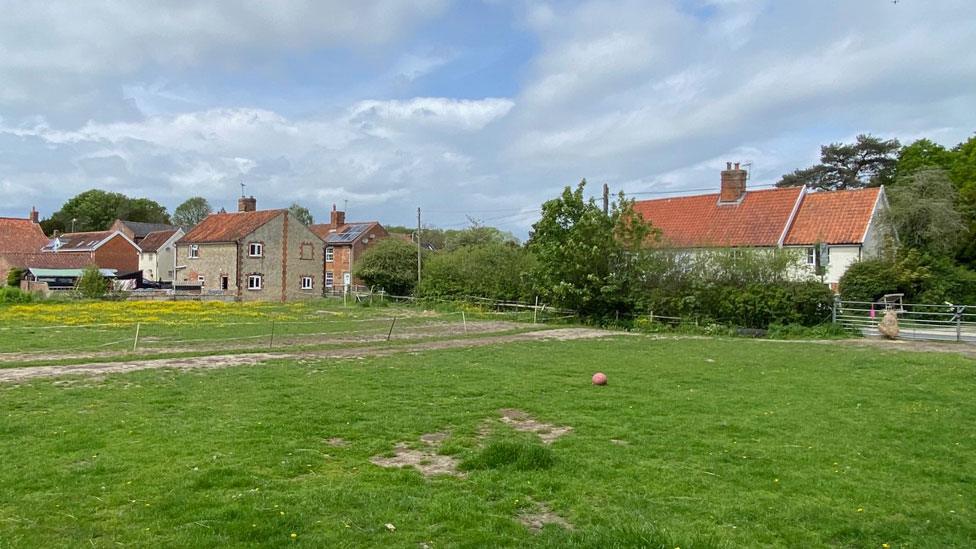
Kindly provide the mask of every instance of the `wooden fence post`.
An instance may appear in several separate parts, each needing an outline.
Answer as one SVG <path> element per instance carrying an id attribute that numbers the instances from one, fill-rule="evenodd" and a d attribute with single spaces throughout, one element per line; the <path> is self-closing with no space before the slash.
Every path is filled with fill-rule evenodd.
<path id="1" fill-rule="evenodd" d="M 133 346 L 133 352 L 135 352 L 137 348 L 139 337 L 141 325 L 141 323 L 137 323 L 137 324 L 134 341 Z"/>
<path id="2" fill-rule="evenodd" d="M 392 334 L 392 332 L 396 323 L 397 317 L 393 317 L 393 319 L 387 336 L 386 341 L 390 341 Z"/>

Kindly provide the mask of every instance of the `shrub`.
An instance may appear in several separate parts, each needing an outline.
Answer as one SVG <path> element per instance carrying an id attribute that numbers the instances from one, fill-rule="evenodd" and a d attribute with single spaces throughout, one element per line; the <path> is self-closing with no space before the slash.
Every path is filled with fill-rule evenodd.
<path id="1" fill-rule="evenodd" d="M 24 269 L 16 267 L 8 269 L 6 281 L 7 286 L 19 288 L 20 282 L 25 278 L 26 272 Z"/>
<path id="2" fill-rule="evenodd" d="M 84 270 L 81 276 L 76 283 L 75 289 L 81 297 L 91 299 L 98 299 L 104 297 L 109 289 L 110 281 L 103 277 L 97 267 L 93 265 L 89 265 Z"/>
<path id="3" fill-rule="evenodd" d="M 417 261 L 416 248 L 404 241 L 397 238 L 386 238 L 379 241 L 365 252 L 356 263 L 354 270 L 354 275 L 362 280 L 369 286 L 384 290 L 392 295 L 409 295 L 413 291 L 417 278 Z"/>
<path id="4" fill-rule="evenodd" d="M 498 300 L 529 300 L 532 296 L 531 273 L 534 267 L 534 256 L 526 249 L 510 244 L 495 243 L 461 247 L 432 255 L 424 268 L 424 275 L 417 295 L 429 298 L 462 298 L 466 296 L 475 296 Z"/>
<path id="5" fill-rule="evenodd" d="M 894 262 L 881 259 L 859 261 L 851 265 L 839 281 L 839 288 L 843 299 L 850 301 L 875 301 L 886 294 L 899 293 L 897 268 Z"/>
<path id="6" fill-rule="evenodd" d="M 34 294 L 22 291 L 18 288 L 14 287 L 0 287 L 0 304 L 7 303 L 31 303 L 35 298 Z"/>

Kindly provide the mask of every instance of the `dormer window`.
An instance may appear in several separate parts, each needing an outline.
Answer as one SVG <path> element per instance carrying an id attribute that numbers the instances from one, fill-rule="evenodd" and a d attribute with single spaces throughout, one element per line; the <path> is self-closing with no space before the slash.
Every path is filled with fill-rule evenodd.
<path id="1" fill-rule="evenodd" d="M 263 257 L 263 244 L 258 242 L 253 242 L 249 244 L 249 249 L 248 253 L 249 257 Z"/>

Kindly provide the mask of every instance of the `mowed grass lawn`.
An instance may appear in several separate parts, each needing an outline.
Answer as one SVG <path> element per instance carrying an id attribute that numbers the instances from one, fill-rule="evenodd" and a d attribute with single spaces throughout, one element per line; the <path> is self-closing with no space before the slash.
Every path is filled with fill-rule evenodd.
<path id="1" fill-rule="evenodd" d="M 688 547 L 735 546 L 972 547 L 976 538 L 976 362 L 956 355 L 889 352 L 843 345 L 732 340 L 658 340 L 642 337 L 618 337 L 604 340 L 524 343 L 353 360 L 313 360 L 195 372 L 147 371 L 98 379 L 45 380 L 0 388 L 0 547 L 156 546 L 469 547 L 487 546 Z M 513 441 L 544 458 L 523 467 L 496 462 L 462 477 L 425 477 L 413 469 L 385 469 L 368 461 L 432 431 L 451 433 L 440 449 L 462 460 L 478 458 L 481 446 Z M 517 433 L 497 419 L 502 408 L 517 408 L 542 421 L 574 429 L 545 448 L 532 433 Z M 533 534 L 516 517 L 542 504 L 573 525 L 572 531 L 552 524 Z M 590 386 L 590 375 L 599 369 L 609 374 L 609 386 Z M 488 419 L 494 434 L 478 435 Z M 328 443 L 334 436 L 346 440 L 344 447 Z"/>

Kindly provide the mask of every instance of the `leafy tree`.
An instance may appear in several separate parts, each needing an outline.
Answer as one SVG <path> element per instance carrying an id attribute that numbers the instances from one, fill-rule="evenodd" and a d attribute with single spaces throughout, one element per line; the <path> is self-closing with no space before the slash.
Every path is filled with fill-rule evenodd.
<path id="1" fill-rule="evenodd" d="M 195 226 L 213 212 L 211 205 L 205 198 L 197 196 L 188 199 L 182 203 L 175 209 L 172 217 L 173 223 L 180 226 L 189 227 Z"/>
<path id="2" fill-rule="evenodd" d="M 417 252 L 414 246 L 398 238 L 386 238 L 378 241 L 367 250 L 356 262 L 353 275 L 362 280 L 371 287 L 380 288 L 393 295 L 408 295 L 412 292 L 417 281 Z"/>
<path id="3" fill-rule="evenodd" d="M 518 239 L 511 233 L 492 227 L 483 225 L 477 219 L 469 218 L 470 226 L 462 230 L 445 230 L 443 250 L 450 251 L 469 246 L 477 246 L 493 244 L 501 244 L 518 245 Z"/>
<path id="4" fill-rule="evenodd" d="M 314 223 L 313 217 L 309 210 L 297 203 L 293 203 L 289 208 L 289 212 L 302 223 L 307 226 Z"/>
<path id="5" fill-rule="evenodd" d="M 104 297 L 108 290 L 109 282 L 100 272 L 97 266 L 93 265 L 88 265 L 84 270 L 81 276 L 76 283 L 76 289 L 81 297 L 92 299 L 98 299 Z"/>
<path id="6" fill-rule="evenodd" d="M 903 147 L 899 152 L 895 170 L 895 180 L 908 176 L 922 169 L 929 168 L 938 168 L 949 170 L 953 163 L 953 153 L 939 144 L 927 139 L 920 139 L 908 145 Z"/>
<path id="7" fill-rule="evenodd" d="M 543 203 L 541 218 L 534 226 L 527 246 L 539 259 L 535 273 L 536 283 L 542 296 L 556 305 L 573 309 L 586 316 L 606 318 L 619 312 L 632 310 L 634 291 L 642 277 L 641 254 L 649 238 L 656 233 L 633 209 L 633 202 L 624 200 L 622 196 L 615 201 L 608 215 L 592 200 L 584 200 L 585 178 L 574 190 L 567 186 L 561 196 Z"/>
<path id="8" fill-rule="evenodd" d="M 69 200 L 48 219 L 41 223 L 43 228 L 48 234 L 54 230 L 68 231 L 72 229 L 77 232 L 106 230 L 117 219 L 155 223 L 169 223 L 169 218 L 164 207 L 151 200 L 143 198 L 132 199 L 120 193 L 92 189 L 79 194 Z"/>
<path id="9" fill-rule="evenodd" d="M 894 229 L 902 246 L 938 256 L 948 256 L 954 253 L 961 239 L 966 233 L 966 227 L 960 214 L 956 208 L 957 192 L 945 170 L 926 168 L 905 177 L 889 190 L 890 208 L 884 212 L 884 219 L 890 227 Z"/>
<path id="10" fill-rule="evenodd" d="M 885 140 L 869 135 L 857 135 L 855 144 L 834 143 L 821 147 L 821 163 L 812 167 L 784 175 L 777 185 L 781 187 L 802 186 L 822 190 L 840 190 L 853 188 L 872 187 L 890 183 L 893 179 L 897 161 L 896 156 L 900 146 L 898 139 Z"/>

